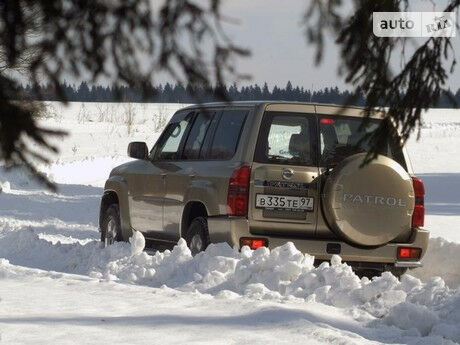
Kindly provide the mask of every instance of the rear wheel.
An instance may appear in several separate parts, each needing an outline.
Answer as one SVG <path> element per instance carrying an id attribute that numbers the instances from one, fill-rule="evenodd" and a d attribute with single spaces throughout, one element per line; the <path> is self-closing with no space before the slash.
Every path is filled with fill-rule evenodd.
<path id="1" fill-rule="evenodd" d="M 355 274 L 359 277 L 362 278 L 362 277 L 366 277 L 370 279 L 380 276 L 383 272 L 384 271 L 372 269 L 354 269 Z M 393 274 L 396 278 L 400 279 L 401 276 L 407 272 L 407 268 L 395 267 L 385 270 Z"/>
<path id="2" fill-rule="evenodd" d="M 122 241 L 121 226 L 120 221 L 119 206 L 116 204 L 111 204 L 106 210 L 104 214 L 101 231 L 101 242 L 103 242 L 105 246 L 110 245 L 118 241 Z"/>
<path id="3" fill-rule="evenodd" d="M 369 279 L 380 276 L 382 273 L 383 272 L 379 270 L 367 269 L 358 269 L 353 272 L 360 278 L 366 277 Z"/>
<path id="4" fill-rule="evenodd" d="M 400 279 L 400 277 L 408 271 L 408 269 L 403 267 L 394 267 L 389 270 L 389 272 L 390 272 L 396 277 L 399 279 Z"/>
<path id="5" fill-rule="evenodd" d="M 187 244 L 190 249 L 193 256 L 206 249 L 210 243 L 207 219 L 203 217 L 196 217 L 191 223 L 187 231 L 186 240 Z"/>

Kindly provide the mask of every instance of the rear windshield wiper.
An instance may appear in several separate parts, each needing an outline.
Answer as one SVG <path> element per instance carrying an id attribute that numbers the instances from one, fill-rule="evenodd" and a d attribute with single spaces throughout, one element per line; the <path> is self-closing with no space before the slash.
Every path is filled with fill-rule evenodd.
<path id="1" fill-rule="evenodd" d="M 271 159 L 279 159 L 283 160 L 286 159 L 290 159 L 284 156 L 276 155 L 268 155 L 268 158 Z"/>

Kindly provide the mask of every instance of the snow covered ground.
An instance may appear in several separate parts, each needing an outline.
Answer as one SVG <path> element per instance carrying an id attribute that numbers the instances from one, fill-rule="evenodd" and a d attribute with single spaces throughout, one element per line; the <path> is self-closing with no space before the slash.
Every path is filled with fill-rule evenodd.
<path id="1" fill-rule="evenodd" d="M 50 102 L 47 115 L 41 120 L 44 125 L 67 129 L 71 134 L 58 144 L 62 151 L 52 165 L 42 168 L 59 183 L 58 194 L 51 194 L 21 171 L 0 171 L 0 181 L 3 191 L 0 195 L 0 342 L 5 344 L 84 343 L 128 344 L 192 343 L 196 344 L 323 343 L 352 344 L 383 343 L 446 344 L 460 343 L 460 167 L 460 110 L 433 110 L 426 114 L 420 141 L 412 140 L 408 146 L 415 172 L 425 181 L 427 213 L 426 225 L 432 232 L 429 251 L 424 261 L 425 266 L 406 275 L 399 281 L 388 273 L 374 280 L 360 279 L 337 257 L 332 263 L 315 268 L 309 255 L 300 253 L 290 243 L 271 252 L 266 249 L 238 252 L 223 244 L 213 245 L 205 252 L 192 258 L 183 241 L 171 251 L 149 255 L 143 252 L 143 237 L 137 236 L 129 243 L 121 243 L 102 250 L 98 242 L 97 217 L 103 183 L 112 167 L 128 160 L 126 150 L 128 142 L 138 140 L 153 144 L 165 122 L 182 105 L 98 104 L 73 103 L 68 107 Z"/>

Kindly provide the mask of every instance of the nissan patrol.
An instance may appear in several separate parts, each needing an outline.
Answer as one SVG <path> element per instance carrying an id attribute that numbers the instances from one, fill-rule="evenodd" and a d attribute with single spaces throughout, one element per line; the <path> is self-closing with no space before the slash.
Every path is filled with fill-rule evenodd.
<path id="1" fill-rule="evenodd" d="M 254 250 L 262 246 L 273 248 L 291 240 L 299 250 L 314 256 L 317 262 L 330 260 L 332 255 L 338 254 L 358 272 L 372 272 L 388 270 L 399 276 L 407 269 L 421 266 L 421 260 L 427 249 L 429 234 L 424 228 L 424 187 L 422 181 L 414 176 L 405 150 L 391 142 L 384 143 L 382 152 L 368 164 L 362 164 L 369 147 L 368 134 L 378 127 L 382 114 L 377 112 L 362 126 L 363 112 L 362 108 L 315 104 L 279 102 L 240 102 L 236 103 L 218 103 L 187 107 L 176 112 L 151 150 L 142 142 L 129 143 L 128 156 L 137 159 L 113 169 L 106 183 L 100 210 L 101 240 L 107 244 L 128 239 L 134 231 L 139 231 L 152 243 L 172 246 L 182 237 L 186 239 L 193 255 L 204 250 L 212 242 L 226 242 L 233 247 L 248 246 Z"/>

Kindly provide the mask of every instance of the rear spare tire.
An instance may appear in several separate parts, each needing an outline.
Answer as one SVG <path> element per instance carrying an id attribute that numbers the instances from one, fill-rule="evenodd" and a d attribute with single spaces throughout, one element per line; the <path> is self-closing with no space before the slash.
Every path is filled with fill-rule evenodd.
<path id="1" fill-rule="evenodd" d="M 325 182 L 322 198 L 322 205 L 325 217 L 330 227 L 337 235 L 354 244 L 365 246 L 379 246 L 387 243 L 411 228 L 411 218 L 414 207 L 414 192 L 411 177 L 399 163 L 381 154 L 367 165 L 361 166 L 366 154 L 360 153 L 347 158 L 335 167 Z"/>

